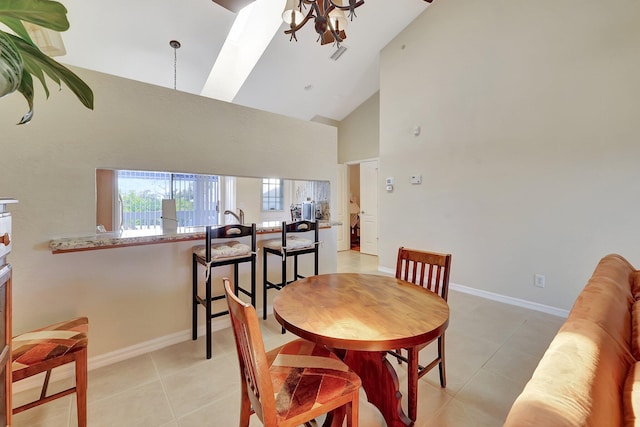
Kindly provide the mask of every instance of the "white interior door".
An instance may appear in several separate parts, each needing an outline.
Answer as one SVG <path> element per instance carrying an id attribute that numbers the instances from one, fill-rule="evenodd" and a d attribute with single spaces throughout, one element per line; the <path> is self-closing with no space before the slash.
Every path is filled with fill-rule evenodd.
<path id="1" fill-rule="evenodd" d="M 337 183 L 337 192 L 336 221 L 340 222 L 342 225 L 335 226 L 337 231 L 337 251 L 345 251 L 350 249 L 349 231 L 350 227 L 349 225 L 348 200 L 349 195 L 348 188 L 348 166 L 340 163 L 338 166 Z"/>
<path id="2" fill-rule="evenodd" d="M 372 255 L 378 255 L 378 160 L 373 160 L 360 163 L 360 206 L 361 210 L 360 215 L 360 252 Z"/>

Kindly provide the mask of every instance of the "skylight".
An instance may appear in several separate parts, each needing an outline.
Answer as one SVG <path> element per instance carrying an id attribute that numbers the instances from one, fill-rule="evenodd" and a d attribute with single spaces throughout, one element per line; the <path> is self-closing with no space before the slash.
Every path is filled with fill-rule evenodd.
<path id="1" fill-rule="evenodd" d="M 257 0 L 241 10 L 235 20 L 201 93 L 204 96 L 225 101 L 231 103 L 276 33 L 280 28 L 283 22 L 281 16 L 286 0 Z"/>

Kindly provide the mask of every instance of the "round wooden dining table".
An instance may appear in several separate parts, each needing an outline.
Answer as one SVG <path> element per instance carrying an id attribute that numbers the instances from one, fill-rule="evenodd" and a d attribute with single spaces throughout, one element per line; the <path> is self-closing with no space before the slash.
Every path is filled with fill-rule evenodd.
<path id="1" fill-rule="evenodd" d="M 414 422 L 403 412 L 397 374 L 385 356 L 387 350 L 413 347 L 429 342 L 444 332 L 449 322 L 449 308 L 446 302 L 438 295 L 417 285 L 392 277 L 372 274 L 336 273 L 308 277 L 294 282 L 281 289 L 273 303 L 275 317 L 284 328 L 298 336 L 333 349 L 342 350 L 345 363 L 360 376 L 368 401 L 380 410 L 389 427 L 411 426 Z"/>

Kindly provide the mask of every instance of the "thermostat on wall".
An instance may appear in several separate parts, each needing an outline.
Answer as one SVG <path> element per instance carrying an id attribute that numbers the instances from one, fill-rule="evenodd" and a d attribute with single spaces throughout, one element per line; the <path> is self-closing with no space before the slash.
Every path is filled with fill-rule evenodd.
<path id="1" fill-rule="evenodd" d="M 385 185 L 386 191 L 390 192 L 393 191 L 394 178 L 392 177 L 386 178 Z"/>

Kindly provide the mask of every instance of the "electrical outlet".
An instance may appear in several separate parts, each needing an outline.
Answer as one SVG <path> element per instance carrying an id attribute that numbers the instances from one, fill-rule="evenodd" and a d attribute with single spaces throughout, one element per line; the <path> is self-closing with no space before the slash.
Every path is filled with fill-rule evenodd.
<path id="1" fill-rule="evenodd" d="M 545 276 L 540 274 L 535 274 L 534 277 L 534 286 L 541 288 L 544 288 L 545 286 Z"/>

